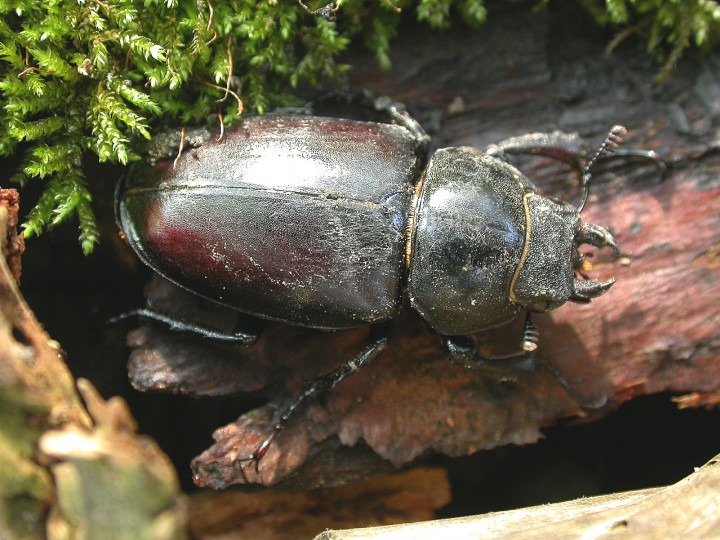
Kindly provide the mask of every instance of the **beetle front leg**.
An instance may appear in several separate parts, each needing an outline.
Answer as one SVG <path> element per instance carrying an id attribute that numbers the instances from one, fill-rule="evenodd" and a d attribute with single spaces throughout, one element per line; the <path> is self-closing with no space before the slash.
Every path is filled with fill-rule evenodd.
<path id="1" fill-rule="evenodd" d="M 444 336 L 445 350 L 451 361 L 471 369 L 477 369 L 499 380 L 517 381 L 519 374 L 535 372 L 541 366 L 547 369 L 570 396 L 585 409 L 596 409 L 603 406 L 607 401 L 606 395 L 589 399 L 578 394 L 570 383 L 554 365 L 540 360 L 533 353 L 537 348 L 539 333 L 532 321 L 531 312 L 527 311 L 526 316 L 522 341 L 521 345 L 522 351 L 507 356 L 488 358 L 478 354 L 476 342 L 472 336 Z"/>
<path id="2" fill-rule="evenodd" d="M 275 439 L 288 423 L 292 416 L 306 400 L 329 391 L 349 376 L 368 364 L 385 350 L 389 342 L 390 323 L 380 323 L 370 327 L 367 346 L 364 351 L 338 368 L 315 379 L 292 401 L 283 408 L 273 426 L 272 431 L 253 453 L 243 458 L 238 458 L 238 462 L 254 461 L 257 469 L 260 461 L 266 454 Z"/>
<path id="3" fill-rule="evenodd" d="M 602 160 L 633 157 L 652 162 L 664 176 L 667 169 L 666 165 L 654 150 L 623 149 L 617 148 L 623 142 L 622 138 L 627 132 L 626 128 L 618 125 L 613 127 L 597 151 L 592 157 L 588 156 L 582 140 L 577 133 L 567 133 L 557 130 L 550 133 L 531 133 L 506 139 L 487 147 L 484 152 L 488 155 L 507 161 L 507 157 L 511 155 L 538 155 L 558 160 L 568 164 L 577 170 L 582 172 L 582 184 L 584 188 L 583 200 L 578 209 L 578 214 L 582 211 L 587 201 L 589 190 L 589 184 L 595 164 Z"/>
<path id="4" fill-rule="evenodd" d="M 443 336 L 445 351 L 452 362 L 474 370 L 479 370 L 497 379 L 516 381 L 520 373 L 534 372 L 537 366 L 534 358 L 530 353 L 523 351 L 509 356 L 488 358 L 478 354 L 477 345 L 473 336 Z"/>
<path id="5" fill-rule="evenodd" d="M 552 158 L 566 163 L 579 170 L 583 169 L 581 165 L 586 153 L 582 140 L 577 133 L 567 133 L 560 131 L 554 131 L 550 133 L 530 133 L 506 139 L 489 146 L 484 150 L 486 154 L 503 159 L 510 155 L 537 155 Z"/>

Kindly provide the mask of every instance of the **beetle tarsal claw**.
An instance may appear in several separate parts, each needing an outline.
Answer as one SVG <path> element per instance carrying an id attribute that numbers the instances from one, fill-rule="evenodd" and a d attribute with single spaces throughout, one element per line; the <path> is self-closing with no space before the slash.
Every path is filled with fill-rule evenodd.
<path id="1" fill-rule="evenodd" d="M 571 299 L 577 302 L 587 302 L 602 295 L 610 289 L 615 282 L 614 278 L 602 282 L 593 280 L 580 280 L 576 278 L 574 281 L 574 294 Z"/>
<path id="2" fill-rule="evenodd" d="M 598 225 L 584 222 L 576 236 L 576 245 L 587 244 L 600 248 L 609 247 L 614 251 L 619 254 L 620 250 L 618 246 L 610 232 L 604 228 Z"/>

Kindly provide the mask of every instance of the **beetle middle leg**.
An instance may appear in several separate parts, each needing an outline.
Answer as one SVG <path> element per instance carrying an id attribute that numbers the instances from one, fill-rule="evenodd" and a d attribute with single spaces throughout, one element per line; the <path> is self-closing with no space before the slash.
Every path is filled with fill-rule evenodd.
<path id="1" fill-rule="evenodd" d="M 140 308 L 124 313 L 112 318 L 109 322 L 112 323 L 131 317 L 138 317 L 155 321 L 165 325 L 174 331 L 185 332 L 191 333 L 215 341 L 229 343 L 236 343 L 245 346 L 249 346 L 256 342 L 258 338 L 258 334 L 239 327 L 231 332 L 224 331 L 190 321 L 149 308 Z"/>
<path id="2" fill-rule="evenodd" d="M 236 460 L 240 462 L 253 461 L 258 469 L 260 460 L 264 457 L 275 439 L 288 423 L 295 412 L 308 399 L 320 395 L 329 391 L 349 376 L 368 364 L 385 350 L 389 342 L 390 323 L 386 322 L 373 325 L 370 327 L 367 346 L 361 353 L 331 372 L 324 374 L 311 381 L 303 391 L 283 408 L 276 416 L 276 420 L 269 435 L 263 441 L 252 454 Z"/>

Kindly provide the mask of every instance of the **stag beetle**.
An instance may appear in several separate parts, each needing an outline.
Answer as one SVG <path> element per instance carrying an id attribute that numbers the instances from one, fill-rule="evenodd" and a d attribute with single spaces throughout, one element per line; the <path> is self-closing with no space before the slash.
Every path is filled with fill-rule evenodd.
<path id="1" fill-rule="evenodd" d="M 273 431 L 249 459 L 259 461 L 302 401 L 334 386 L 382 352 L 388 344 L 388 321 L 394 318 L 406 293 L 412 306 L 443 338 L 450 359 L 468 366 L 484 366 L 498 359 L 481 357 L 470 335 L 509 322 L 525 311 L 525 329 L 516 361 L 526 364 L 539 339 L 530 313 L 552 311 L 568 301 L 586 303 L 606 292 L 615 280 L 601 282 L 581 278 L 588 263 L 578 249 L 581 244 L 619 249 L 611 234 L 601 226 L 582 222 L 579 214 L 586 203 L 594 164 L 616 151 L 625 129 L 616 125 L 584 170 L 582 203 L 578 206 L 541 196 L 531 181 L 506 161 L 509 154 L 540 154 L 578 165 L 578 137 L 564 133 L 530 134 L 508 139 L 482 151 L 471 147 L 443 148 L 426 159 L 429 137 L 399 102 L 363 95 L 369 106 L 388 115 L 392 124 L 298 115 L 251 117 L 225 133 L 223 139 L 183 153 L 175 162 L 136 165 L 118 188 L 116 200 L 118 224 L 137 255 L 156 272 L 190 292 L 256 317 L 320 329 L 342 329 L 371 324 L 367 349 L 338 369 L 316 380 L 278 415 Z M 133 313 L 165 322 L 173 328 L 249 345 L 258 337 L 251 332 L 223 333 L 181 321 L 148 308 Z M 628 154 L 659 161 L 653 152 L 623 151 Z"/>

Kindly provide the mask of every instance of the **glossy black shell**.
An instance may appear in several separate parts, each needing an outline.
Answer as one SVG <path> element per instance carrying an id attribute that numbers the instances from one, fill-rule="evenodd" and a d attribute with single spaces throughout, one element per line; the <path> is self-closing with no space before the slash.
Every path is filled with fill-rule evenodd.
<path id="1" fill-rule="evenodd" d="M 524 193 L 535 191 L 531 183 L 513 167 L 474 148 L 461 147 L 437 150 L 428 165 L 413 222 L 411 262 L 408 280 L 408 291 L 412 305 L 435 329 L 444 334 L 468 334 L 505 323 L 516 317 L 519 307 L 510 300 L 509 293 L 513 276 L 520 263 L 525 241 L 526 225 L 523 201 Z"/>
<path id="2" fill-rule="evenodd" d="M 470 334 L 507 323 L 522 309 L 544 312 L 557 308 L 568 300 L 574 292 L 574 258 L 577 247 L 575 239 L 582 223 L 576 210 L 572 205 L 540 196 L 534 185 L 512 165 L 471 147 L 438 149 L 428 165 L 418 197 L 412 223 L 411 249 L 408 290 L 412 306 L 439 332 L 446 335 Z"/>
<path id="3" fill-rule="evenodd" d="M 136 165 L 118 191 L 117 208 L 118 220 L 131 246 L 147 265 L 176 284 L 204 297 L 255 316 L 314 328 L 341 329 L 386 321 L 395 317 L 406 285 L 412 306 L 439 332 L 446 335 L 469 334 L 507 323 L 522 309 L 542 312 L 557 308 L 574 294 L 574 266 L 580 220 L 575 207 L 540 196 L 531 182 L 513 166 L 471 147 L 438 149 L 423 172 L 424 143 L 404 127 L 387 124 L 302 116 L 270 116 L 248 119 L 225 135 L 224 140 L 184 152 L 174 167 L 171 160 L 157 165 Z"/>
<path id="4" fill-rule="evenodd" d="M 364 325 L 394 318 L 399 305 L 407 223 L 414 181 L 420 174 L 420 143 L 407 129 L 392 125 L 312 117 L 269 117 L 248 118 L 238 127 L 225 133 L 225 139 L 185 152 L 174 169 L 170 161 L 155 166 L 139 165 L 128 174 L 117 201 L 118 220 L 131 246 L 146 264 L 165 277 L 192 292 L 255 316 L 316 328 L 335 329 Z"/>

